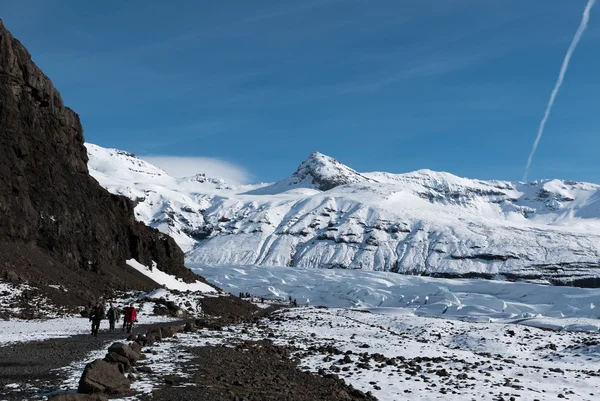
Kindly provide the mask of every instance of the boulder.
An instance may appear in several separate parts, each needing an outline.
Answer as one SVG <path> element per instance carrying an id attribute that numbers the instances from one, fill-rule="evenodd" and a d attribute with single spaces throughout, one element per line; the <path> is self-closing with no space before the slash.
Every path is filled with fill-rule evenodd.
<path id="1" fill-rule="evenodd" d="M 183 330 L 185 331 L 183 332 L 192 332 L 196 331 L 196 328 L 194 323 L 190 321 L 187 321 L 185 325 Z"/>
<path id="2" fill-rule="evenodd" d="M 114 352 L 110 352 L 105 356 L 104 360 L 110 363 L 117 363 L 122 365 L 123 366 L 122 371 L 123 373 L 128 372 L 130 372 L 132 367 L 130 362 L 128 358 L 125 357 Z"/>
<path id="3" fill-rule="evenodd" d="M 161 327 L 161 337 L 163 338 L 167 338 L 172 337 L 177 333 L 183 330 L 183 326 L 175 325 L 171 325 L 173 326 L 169 326 Z"/>
<path id="4" fill-rule="evenodd" d="M 108 398 L 103 395 L 99 394 L 90 394 L 68 393 L 57 393 L 48 400 L 55 401 L 108 401 Z"/>
<path id="5" fill-rule="evenodd" d="M 133 341 L 137 343 L 142 347 L 146 345 L 146 336 L 142 334 L 138 334 L 134 340 Z"/>
<path id="6" fill-rule="evenodd" d="M 141 355 L 142 351 L 142 346 L 139 342 L 135 341 L 134 341 L 129 344 L 129 345 L 132 350 L 136 353 Z"/>
<path id="7" fill-rule="evenodd" d="M 98 359 L 88 364 L 87 364 L 81 377 L 79 382 L 78 393 L 93 394 L 93 393 L 114 394 L 123 394 L 129 392 L 130 388 L 130 381 L 118 370 L 118 364 L 112 364 L 103 360 Z"/>
<path id="8" fill-rule="evenodd" d="M 115 353 L 119 355 L 128 359 L 131 365 L 134 365 L 141 357 L 140 353 L 136 352 L 128 345 L 123 343 L 118 342 L 111 345 L 108 350 L 109 353 Z"/>
<path id="9" fill-rule="evenodd" d="M 148 346 L 153 344 L 158 341 L 161 341 L 162 339 L 161 329 L 159 328 L 154 328 L 147 331 L 146 336 L 146 345 Z"/>

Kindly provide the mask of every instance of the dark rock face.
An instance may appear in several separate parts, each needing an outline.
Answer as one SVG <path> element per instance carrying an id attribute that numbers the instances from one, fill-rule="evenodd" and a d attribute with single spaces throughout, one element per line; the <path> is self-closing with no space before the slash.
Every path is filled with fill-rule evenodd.
<path id="1" fill-rule="evenodd" d="M 51 82 L 32 61 L 28 52 L 8 31 L 0 20 L 0 276 L 11 271 L 35 283 L 48 284 L 61 284 L 67 288 L 76 288 L 69 294 L 85 298 L 115 288 L 123 289 L 130 288 L 145 289 L 155 287 L 154 283 L 126 266 L 125 260 L 133 258 L 146 265 L 156 262 L 160 269 L 189 281 L 199 278 L 183 266 L 184 254 L 171 238 L 134 220 L 133 203 L 125 198 L 107 193 L 89 174 L 82 127 L 78 115 L 63 104 L 60 95 Z M 90 291 L 78 290 L 78 285 L 87 285 Z"/>

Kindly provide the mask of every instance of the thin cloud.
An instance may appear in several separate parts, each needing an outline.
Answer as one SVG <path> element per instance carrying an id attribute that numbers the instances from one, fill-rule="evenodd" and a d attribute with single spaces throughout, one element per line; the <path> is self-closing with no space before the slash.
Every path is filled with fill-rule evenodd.
<path id="1" fill-rule="evenodd" d="M 170 175 L 176 177 L 186 177 L 201 173 L 205 174 L 209 177 L 224 179 L 228 184 L 238 185 L 250 183 L 254 176 L 245 168 L 237 164 L 217 158 L 203 157 L 156 156 L 142 156 L 141 158 L 159 167 L 165 171 Z"/>

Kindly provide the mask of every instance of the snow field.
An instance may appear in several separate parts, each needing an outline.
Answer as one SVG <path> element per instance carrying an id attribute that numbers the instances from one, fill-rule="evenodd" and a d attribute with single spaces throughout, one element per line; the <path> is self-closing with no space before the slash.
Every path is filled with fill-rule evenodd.
<path id="1" fill-rule="evenodd" d="M 332 345 L 345 353 L 351 350 L 350 363 L 339 363 L 345 355 L 332 355 L 325 352 L 310 353 L 301 363 L 313 371 L 349 367 L 347 371 L 332 370 L 360 390 L 372 392 L 379 400 L 492 399 L 515 397 L 521 400 L 555 400 L 562 394 L 569 399 L 592 400 L 597 398 L 600 385 L 600 356 L 596 348 L 585 354 L 583 342 L 591 338 L 600 339 L 596 334 L 542 331 L 538 329 L 506 324 L 480 324 L 419 317 L 408 314 L 401 316 L 387 316 L 341 309 L 326 310 L 310 308 L 282 312 L 288 318 L 281 324 L 269 325 L 275 332 L 277 341 L 319 347 Z M 373 358 L 368 362 L 370 368 L 361 368 L 359 353 L 379 354 L 397 361 L 395 365 L 375 362 Z M 426 357 L 433 361 L 414 362 Z"/>

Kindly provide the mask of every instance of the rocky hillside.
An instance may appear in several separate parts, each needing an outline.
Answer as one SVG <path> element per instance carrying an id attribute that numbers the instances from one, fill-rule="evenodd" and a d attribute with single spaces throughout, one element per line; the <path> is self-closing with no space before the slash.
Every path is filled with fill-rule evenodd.
<path id="1" fill-rule="evenodd" d="M 125 265 L 125 260 L 133 258 L 147 265 L 155 261 L 160 269 L 188 280 L 198 278 L 184 267 L 184 254 L 173 239 L 134 219 L 134 203 L 127 198 L 111 194 L 101 187 L 89 174 L 87 166 L 88 159 L 81 125 L 77 114 L 64 105 L 60 95 L 50 80 L 32 61 L 30 55 L 20 42 L 13 37 L 0 20 L 0 182 L 0 276 L 13 281 L 26 280 L 41 286 L 62 286 L 62 290 L 56 290 L 55 299 L 70 300 L 87 300 L 112 289 L 136 288 L 141 289 L 154 287 L 155 283 Z"/>
<path id="2" fill-rule="evenodd" d="M 174 237 L 182 247 L 190 264 L 228 264 L 281 265 L 305 268 L 335 268 L 383 270 L 407 274 L 421 274 L 448 277 L 493 277 L 500 274 L 512 279 L 522 278 L 535 281 L 592 286 L 600 284 L 596 278 L 600 273 L 600 185 L 558 180 L 548 180 L 525 183 L 465 179 L 451 174 L 424 170 L 404 174 L 360 173 L 325 155 L 314 153 L 289 177 L 275 184 L 233 187 L 216 178 L 176 178 L 130 154 L 88 144 L 91 174 L 112 192 L 125 195 L 136 202 L 136 217 Z"/>

